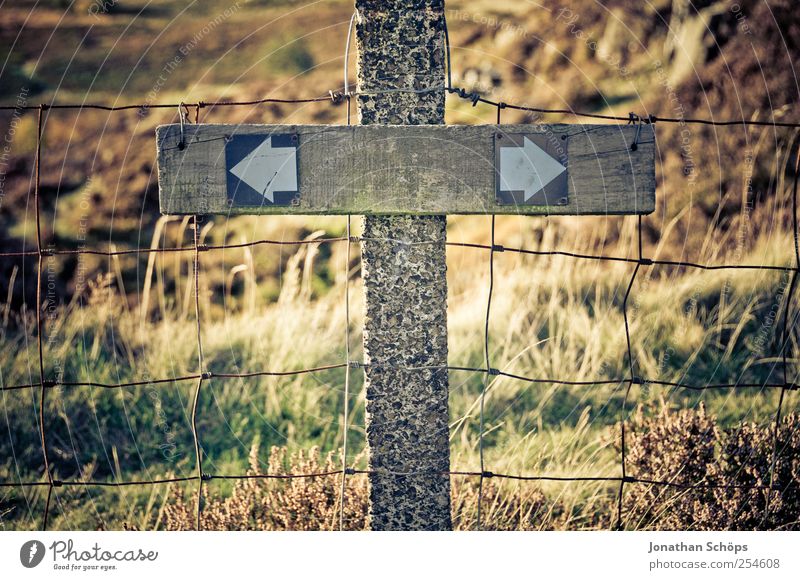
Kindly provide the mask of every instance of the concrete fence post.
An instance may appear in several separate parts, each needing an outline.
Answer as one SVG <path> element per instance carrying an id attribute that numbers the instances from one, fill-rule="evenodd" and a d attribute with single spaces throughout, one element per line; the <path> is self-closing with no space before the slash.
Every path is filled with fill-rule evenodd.
<path id="1" fill-rule="evenodd" d="M 445 252 L 446 224 L 445 216 L 370 216 L 364 217 L 362 249 L 366 304 L 364 334 L 366 385 L 366 424 L 370 471 L 370 521 L 373 530 L 442 530 L 451 529 L 449 463 L 447 340 L 447 297 Z M 444 0 L 357 0 L 358 96 L 359 115 L 361 124 L 444 124 L 445 91 L 413 92 L 445 85 Z"/>

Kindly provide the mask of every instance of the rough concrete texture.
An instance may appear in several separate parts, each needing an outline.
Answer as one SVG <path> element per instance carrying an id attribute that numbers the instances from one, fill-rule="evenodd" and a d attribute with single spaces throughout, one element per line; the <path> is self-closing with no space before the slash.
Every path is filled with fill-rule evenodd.
<path id="1" fill-rule="evenodd" d="M 440 474 L 449 470 L 448 379 L 447 370 L 400 370 L 414 367 L 447 366 L 447 297 L 445 252 L 446 218 L 442 216 L 410 217 L 365 217 L 363 237 L 420 242 L 436 241 L 432 244 L 406 245 L 391 241 L 363 241 L 362 249 L 366 304 L 364 331 L 364 345 L 366 368 L 366 423 L 370 468 L 378 473 L 370 476 L 370 521 L 373 530 L 445 530 L 451 528 L 449 476 Z M 440 87 L 444 84 L 443 1 L 357 0 L 358 92 Z M 400 92 L 358 96 L 359 117 L 362 124 L 439 124 L 444 122 L 444 93 L 440 91 L 428 93 Z"/>
<path id="2" fill-rule="evenodd" d="M 358 51 L 358 91 L 371 93 L 386 90 L 408 89 L 419 90 L 445 86 L 444 20 L 443 1 L 392 1 L 358 0 L 355 5 L 361 17 L 355 28 Z M 445 96 L 443 90 L 427 93 L 400 92 L 358 96 L 359 118 L 362 124 L 444 124 Z"/>

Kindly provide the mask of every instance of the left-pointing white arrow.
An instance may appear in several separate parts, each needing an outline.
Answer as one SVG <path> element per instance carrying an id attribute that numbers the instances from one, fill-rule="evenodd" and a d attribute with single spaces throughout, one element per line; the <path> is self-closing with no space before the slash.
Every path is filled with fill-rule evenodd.
<path id="1" fill-rule="evenodd" d="M 266 137 L 263 142 L 252 151 L 230 170 L 232 174 L 261 194 L 274 204 L 274 191 L 297 191 L 297 180 L 296 147 L 272 147 L 271 137 Z"/>
<path id="2" fill-rule="evenodd" d="M 565 167 L 540 147 L 528 138 L 524 136 L 524 147 L 502 147 L 500 151 L 500 189 L 504 191 L 524 191 L 524 200 L 528 201 L 534 194 L 541 190 L 565 171 Z"/>

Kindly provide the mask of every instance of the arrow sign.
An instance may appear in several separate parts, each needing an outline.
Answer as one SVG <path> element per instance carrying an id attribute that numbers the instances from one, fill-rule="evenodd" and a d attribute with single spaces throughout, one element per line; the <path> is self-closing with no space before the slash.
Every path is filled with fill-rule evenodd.
<path id="1" fill-rule="evenodd" d="M 228 138 L 225 149 L 228 198 L 230 206 L 290 205 L 299 201 L 297 152 L 297 135 L 275 134 L 271 135 L 235 135 Z"/>
<path id="2" fill-rule="evenodd" d="M 551 143 L 546 136 L 541 134 L 523 135 L 510 135 L 498 134 L 496 142 L 497 196 L 499 204 L 564 205 L 568 203 L 567 190 L 567 168 L 559 159 L 567 156 L 564 147 Z"/>
<path id="3" fill-rule="evenodd" d="M 295 214 L 427 215 L 434 214 L 614 215 L 651 213 L 655 207 L 655 138 L 653 125 L 595 125 L 543 124 L 452 126 L 438 125 L 397 126 L 275 125 L 171 124 L 157 129 L 158 169 L 161 211 L 166 214 Z"/>

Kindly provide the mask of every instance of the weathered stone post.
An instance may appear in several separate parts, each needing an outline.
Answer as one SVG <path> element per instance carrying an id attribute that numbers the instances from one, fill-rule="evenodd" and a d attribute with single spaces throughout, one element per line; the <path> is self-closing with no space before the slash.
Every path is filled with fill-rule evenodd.
<path id="1" fill-rule="evenodd" d="M 366 424 L 370 471 L 370 502 L 371 527 L 375 530 L 450 530 L 451 524 L 449 466 L 447 353 L 447 297 L 445 252 L 446 220 L 444 216 L 409 216 L 365 216 L 362 248 L 366 306 L 364 345 L 366 368 Z M 357 22 L 359 116 L 362 124 L 443 124 L 445 97 L 444 0 L 356 0 Z M 432 92 L 414 92 L 436 87 Z"/>

